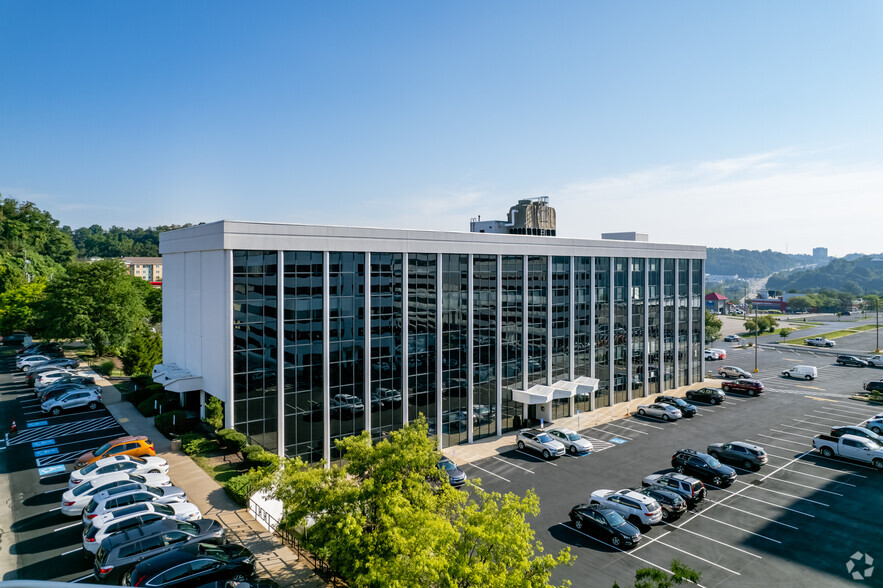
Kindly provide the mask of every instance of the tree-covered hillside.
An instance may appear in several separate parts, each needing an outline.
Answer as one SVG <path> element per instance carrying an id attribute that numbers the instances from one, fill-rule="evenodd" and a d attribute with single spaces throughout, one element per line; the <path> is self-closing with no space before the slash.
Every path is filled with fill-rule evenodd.
<path id="1" fill-rule="evenodd" d="M 769 279 L 767 285 L 771 289 L 786 291 L 794 290 L 800 292 L 818 291 L 822 289 L 833 289 L 848 292 L 856 296 L 861 296 L 867 294 L 883 294 L 883 262 L 874 262 L 875 256 L 866 256 L 854 260 L 834 259 L 829 264 L 819 268 L 810 270 L 798 270 L 776 274 Z"/>
<path id="2" fill-rule="evenodd" d="M 742 278 L 757 278 L 769 275 L 775 272 L 793 268 L 808 264 L 813 263 L 812 256 L 780 253 L 771 250 L 761 251 L 741 249 L 735 250 L 724 248 L 707 248 L 707 254 L 706 273 L 714 275 L 737 275 Z"/>
<path id="3" fill-rule="evenodd" d="M 73 230 L 69 226 L 65 226 L 61 229 L 70 236 L 79 257 L 84 258 L 98 257 L 104 258 L 137 256 L 142 257 L 154 257 L 159 256 L 159 233 L 189 226 L 189 224 L 130 229 L 114 226 L 106 230 L 98 224 Z"/>
<path id="4" fill-rule="evenodd" d="M 27 283 L 29 274 L 31 281 L 63 271 L 63 265 L 74 259 L 76 252 L 70 239 L 58 226 L 58 222 L 48 212 L 40 210 L 33 203 L 27 202 L 22 203 L 13 199 L 0 197 L 0 293 Z"/>

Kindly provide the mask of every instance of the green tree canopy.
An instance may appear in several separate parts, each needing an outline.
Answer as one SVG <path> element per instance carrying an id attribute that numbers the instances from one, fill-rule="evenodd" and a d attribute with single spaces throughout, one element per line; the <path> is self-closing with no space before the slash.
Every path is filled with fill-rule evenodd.
<path id="1" fill-rule="evenodd" d="M 708 310 L 705 310 L 705 336 L 706 342 L 711 342 L 720 338 L 720 334 L 722 327 L 722 320 Z"/>
<path id="2" fill-rule="evenodd" d="M 44 291 L 47 283 L 40 279 L 29 283 L 24 283 L 6 290 L 0 296 L 0 332 L 26 331 L 32 334 L 36 332 L 36 324 L 38 316 L 36 309 L 45 298 Z"/>
<path id="3" fill-rule="evenodd" d="M 140 329 L 136 329 L 129 337 L 127 345 L 121 356 L 124 373 L 130 376 L 148 375 L 152 373 L 153 367 L 157 364 L 162 362 L 162 338 L 144 324 Z"/>
<path id="4" fill-rule="evenodd" d="M 437 466 L 440 456 L 434 438 L 428 436 L 425 418 L 389 434 L 388 438 L 373 444 L 368 432 L 336 441 L 343 463 L 327 468 L 306 465 L 299 459 L 287 460 L 279 478 L 275 480 L 273 494 L 285 504 L 286 525 L 292 528 L 304 527 L 307 520 L 312 521 L 304 536 L 304 544 L 353 586 L 448 586 L 506 588 L 510 586 L 547 587 L 553 568 L 572 561 L 569 547 L 555 555 L 545 554 L 526 518 L 539 514 L 539 500 L 531 490 L 523 499 L 513 494 L 490 493 L 473 484 L 466 493 L 452 489 Z"/>
<path id="5" fill-rule="evenodd" d="M 130 333 L 140 327 L 147 314 L 140 288 L 137 282 L 141 280 L 128 274 L 122 262 L 118 260 L 103 260 L 92 263 L 75 262 L 68 266 L 65 275 L 53 279 L 45 289 L 46 298 L 41 308 L 43 331 L 49 337 L 55 339 L 69 339 L 82 338 L 92 345 L 98 355 L 123 348 Z"/>

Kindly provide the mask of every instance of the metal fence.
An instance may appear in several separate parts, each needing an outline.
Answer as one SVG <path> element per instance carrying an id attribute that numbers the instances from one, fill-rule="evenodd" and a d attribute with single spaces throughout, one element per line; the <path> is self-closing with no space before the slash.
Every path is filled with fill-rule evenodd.
<path id="1" fill-rule="evenodd" d="M 285 544 L 291 549 L 323 580 L 330 586 L 337 588 L 346 588 L 347 584 L 340 578 L 324 560 L 316 557 L 301 546 L 296 534 L 287 529 L 271 514 L 255 501 L 250 498 L 249 503 L 249 510 L 273 532 L 282 539 Z"/>

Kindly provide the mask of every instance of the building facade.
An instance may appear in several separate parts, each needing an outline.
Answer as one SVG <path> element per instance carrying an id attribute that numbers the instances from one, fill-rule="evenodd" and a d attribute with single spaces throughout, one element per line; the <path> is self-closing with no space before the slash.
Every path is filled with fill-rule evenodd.
<path id="1" fill-rule="evenodd" d="M 390 230 L 221 221 L 161 234 L 160 245 L 167 277 L 164 283 L 164 361 L 153 374 L 168 390 L 212 395 L 224 400 L 226 424 L 280 455 L 299 456 L 308 461 L 337 458 L 333 440 L 367 430 L 377 440 L 423 413 L 443 447 L 503 434 L 545 417 L 545 421 L 590 411 L 699 382 L 703 377 L 705 247 L 620 241 L 584 240 L 513 235 Z"/>
<path id="2" fill-rule="evenodd" d="M 162 257 L 124 257 L 123 261 L 126 266 L 128 272 L 132 275 L 151 282 L 162 282 L 162 276 L 163 261 Z"/>

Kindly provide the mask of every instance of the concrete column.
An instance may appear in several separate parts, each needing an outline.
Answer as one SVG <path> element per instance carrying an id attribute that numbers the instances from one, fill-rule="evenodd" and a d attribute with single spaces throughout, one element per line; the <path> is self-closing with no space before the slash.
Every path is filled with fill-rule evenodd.
<path id="1" fill-rule="evenodd" d="M 234 400 L 233 351 L 233 250 L 225 250 L 225 268 L 226 294 L 225 307 L 226 333 L 227 341 L 225 347 L 227 357 L 226 376 L 225 413 L 225 428 L 232 429 L 235 421 L 234 416 L 235 404 Z"/>
<path id="2" fill-rule="evenodd" d="M 546 259 L 546 317 L 546 356 L 545 360 L 546 366 L 546 385 L 549 386 L 552 384 L 552 286 L 552 273 L 553 269 L 552 262 L 552 256 L 547 256 Z M 549 421 L 553 415 L 549 413 Z"/>
<path id="3" fill-rule="evenodd" d="M 528 316 L 527 307 L 528 309 L 528 255 L 522 256 L 523 273 L 522 282 L 522 381 L 522 389 L 526 390 L 528 386 Z M 528 414 L 527 405 L 522 404 L 522 419 L 526 419 Z"/>
<path id="4" fill-rule="evenodd" d="M 330 333 L 330 299 L 329 270 L 330 254 L 327 250 L 323 252 L 322 292 L 323 306 L 322 312 L 323 328 L 323 338 L 322 342 L 323 352 L 323 456 L 326 468 L 330 467 L 331 453 L 331 446 L 330 437 L 331 433 L 330 420 L 330 343 L 329 339 Z"/>
<path id="5" fill-rule="evenodd" d="M 575 334 L 575 270 L 574 268 L 575 260 L 574 256 L 570 256 L 569 261 L 569 331 L 568 335 L 569 349 L 569 363 L 568 380 L 573 381 L 575 377 L 575 350 L 574 346 Z M 575 398 L 571 395 L 569 403 L 569 413 L 571 416 L 575 415 Z"/>
<path id="6" fill-rule="evenodd" d="M 365 318 L 364 333 L 364 367 L 363 371 L 364 385 L 365 429 L 370 433 L 372 427 L 371 414 L 372 416 L 371 403 L 372 384 L 371 375 L 372 356 L 371 333 L 372 320 L 371 307 L 371 253 L 367 250 L 364 254 L 364 303 L 365 309 L 364 314 Z"/>
<path id="7" fill-rule="evenodd" d="M 679 342 L 679 311 L 680 307 L 679 284 L 679 258 L 674 258 L 674 315 L 673 338 L 673 368 L 674 372 L 673 377 L 673 389 L 677 388 L 681 385 L 679 375 L 679 351 L 680 347 Z"/>
<path id="8" fill-rule="evenodd" d="M 402 411 L 403 425 L 409 423 L 409 392 L 408 388 L 409 376 L 409 338 L 408 334 L 409 328 L 409 300 L 408 302 L 409 291 L 408 285 L 409 273 L 408 252 L 402 252 L 402 277 L 403 281 L 402 286 L 402 338 L 401 342 L 402 348 L 401 360 L 402 362 L 402 381 L 401 385 L 402 395 Z"/>
<path id="9" fill-rule="evenodd" d="M 589 324 L 590 330 L 589 336 L 590 344 L 590 373 L 592 378 L 596 377 L 595 363 L 596 343 L 595 335 L 596 303 L 597 302 L 595 289 L 596 285 L 595 274 L 595 269 L 596 259 L 593 255 L 590 259 L 589 273 L 590 277 Z M 596 405 L 594 390 L 590 398 L 590 410 L 594 412 Z"/>
<path id="10" fill-rule="evenodd" d="M 436 273 L 437 292 L 436 307 L 436 372 L 435 376 L 436 382 L 436 426 L 438 447 L 439 451 L 443 446 L 442 442 L 443 396 L 444 391 L 443 384 L 443 368 L 442 364 L 443 350 L 443 262 L 444 254 L 437 254 Z"/>
<path id="11" fill-rule="evenodd" d="M 276 326 L 277 334 L 277 345 L 277 453 L 280 457 L 285 458 L 285 384 L 284 303 L 284 251 L 278 250 L 277 255 L 277 322 Z"/>
<path id="12" fill-rule="evenodd" d="M 627 356 L 626 361 L 626 375 L 627 401 L 631 403 L 632 397 L 632 373 L 633 369 L 632 352 L 632 327 L 633 323 L 632 312 L 632 258 L 627 256 L 625 267 L 626 275 L 625 298 L 627 323 L 626 328 L 627 332 L 626 351 Z"/>
<path id="13" fill-rule="evenodd" d="M 474 254 L 468 254 L 468 276 L 467 281 L 468 285 L 467 310 L 468 315 L 467 322 L 468 337 L 467 352 L 468 363 L 467 367 L 468 371 L 467 378 L 467 442 L 472 444 L 474 432 L 474 373 L 475 365 L 473 356 L 474 350 Z"/>
<path id="14" fill-rule="evenodd" d="M 502 354 L 502 256 L 497 254 L 496 259 L 496 335 L 495 343 L 496 387 L 496 432 L 497 436 L 502 435 L 502 381 L 503 377 Z"/>

